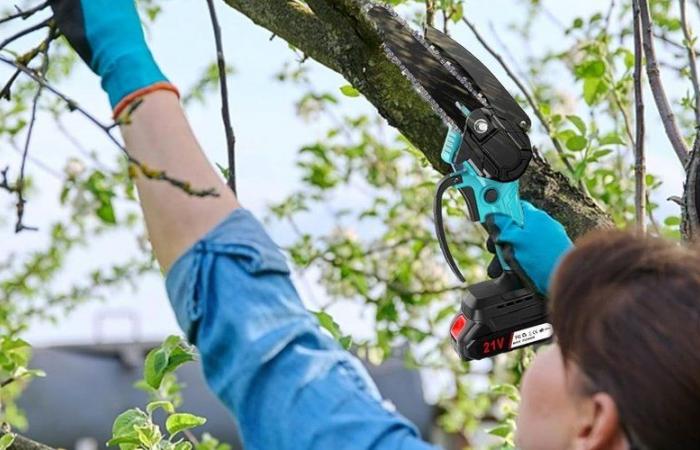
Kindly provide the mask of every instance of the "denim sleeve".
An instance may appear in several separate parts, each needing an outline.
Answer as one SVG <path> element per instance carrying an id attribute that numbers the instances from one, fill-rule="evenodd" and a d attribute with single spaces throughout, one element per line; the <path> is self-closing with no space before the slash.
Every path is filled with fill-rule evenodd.
<path id="1" fill-rule="evenodd" d="M 243 209 L 237 209 L 182 256 L 171 269 L 166 280 L 167 290 L 180 326 L 199 350 L 208 384 L 235 416 L 246 450 L 364 450 L 426 450 L 434 448 L 419 439 L 415 428 L 405 419 L 384 409 L 375 386 L 360 363 L 321 331 L 314 317 L 305 310 L 291 281 L 284 257 L 251 213 Z"/>

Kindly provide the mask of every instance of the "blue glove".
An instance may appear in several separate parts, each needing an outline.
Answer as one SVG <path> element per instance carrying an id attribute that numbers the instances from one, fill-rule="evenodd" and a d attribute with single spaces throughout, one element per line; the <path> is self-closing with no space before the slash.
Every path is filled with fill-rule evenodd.
<path id="1" fill-rule="evenodd" d="M 507 215 L 497 213 L 490 216 L 488 227 L 493 240 L 502 250 L 503 257 L 516 271 L 521 270 L 534 285 L 540 293 L 544 294 L 548 292 L 550 279 L 562 257 L 573 245 L 563 226 L 544 211 L 538 209 L 528 202 L 521 201 L 524 214 L 524 227 L 519 226 Z"/>
<path id="2" fill-rule="evenodd" d="M 49 0 L 58 27 L 81 57 L 102 80 L 102 87 L 108 94 L 112 107 L 116 109 L 123 102 L 136 93 L 160 84 L 162 88 L 170 85 L 170 90 L 175 90 L 158 67 L 146 43 L 134 0 Z"/>

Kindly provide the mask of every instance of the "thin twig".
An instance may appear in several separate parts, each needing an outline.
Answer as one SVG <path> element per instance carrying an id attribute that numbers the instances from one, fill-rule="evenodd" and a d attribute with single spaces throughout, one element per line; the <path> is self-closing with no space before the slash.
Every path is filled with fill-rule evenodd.
<path id="1" fill-rule="evenodd" d="M 25 185 L 26 165 L 30 146 L 36 121 L 39 101 L 44 88 L 40 83 L 33 99 L 30 118 L 28 125 L 24 147 L 22 153 L 20 169 L 16 185 L 17 202 L 16 206 L 17 214 L 15 229 L 15 233 L 19 233 L 26 230 L 31 231 L 39 230 L 35 227 L 29 227 L 24 224 L 24 217 L 26 202 L 24 195 L 25 189 Z M 45 78 L 49 65 L 49 44 L 58 34 L 57 29 L 51 25 L 45 41 L 46 45 L 41 45 L 38 47 L 42 57 L 41 67 L 35 72 L 38 77 Z"/>
<path id="2" fill-rule="evenodd" d="M 633 145 L 637 142 L 632 132 L 631 118 L 626 108 L 616 90 L 617 89 L 612 88 L 611 92 L 613 99 L 616 105 L 620 111 L 623 118 L 623 122 L 625 126 L 625 130 L 631 144 Z"/>
<path id="3" fill-rule="evenodd" d="M 425 0 L 426 10 L 426 24 L 432 27 L 434 26 L 435 8 L 435 4 L 434 0 Z"/>
<path id="4" fill-rule="evenodd" d="M 9 171 L 9 167 L 6 167 L 0 171 L 0 176 L 2 177 L 0 180 L 0 189 L 2 189 L 8 192 L 9 193 L 14 194 L 16 191 L 16 187 L 10 184 L 9 181 L 8 173 Z"/>
<path id="5" fill-rule="evenodd" d="M 18 12 L 5 17 L 0 20 L 0 24 L 2 24 L 20 18 L 24 20 L 41 11 L 49 6 L 49 2 L 45 2 L 41 4 L 26 10 L 22 10 L 17 7 Z"/>
<path id="6" fill-rule="evenodd" d="M 647 206 L 648 198 L 645 179 L 646 175 L 644 142 L 645 134 L 645 122 L 644 113 L 645 109 L 643 95 L 642 79 L 643 75 L 643 48 L 641 32 L 641 12 L 636 2 L 633 7 L 634 57 L 634 83 L 635 115 L 636 135 L 634 140 L 635 156 L 635 217 L 637 229 L 640 233 L 646 232 L 645 211 Z"/>
<path id="7" fill-rule="evenodd" d="M 130 163 L 144 175 L 147 179 L 160 181 L 164 181 L 180 189 L 189 195 L 197 197 L 202 197 L 219 196 L 215 188 L 203 189 L 194 189 L 189 182 L 184 181 L 171 177 L 164 171 L 152 169 L 142 163 L 137 159 L 130 155 L 128 151 L 114 136 L 111 131 L 119 124 L 106 125 L 82 107 L 76 102 L 58 90 L 41 77 L 36 74 L 30 69 L 19 63 L 0 54 L 0 62 L 14 67 L 21 70 L 24 74 L 42 86 L 65 103 L 71 111 L 76 111 L 86 119 L 105 132 L 109 140 L 124 153 Z"/>
<path id="8" fill-rule="evenodd" d="M 40 84 L 33 99 L 30 120 L 28 126 L 25 143 L 22 155 L 19 176 L 16 184 L 17 202 L 16 208 L 17 210 L 17 216 L 15 230 L 15 234 L 25 230 L 32 231 L 37 231 L 37 227 L 29 227 L 25 225 L 23 221 L 25 209 L 26 201 L 24 197 L 26 164 L 30 145 L 37 116 L 38 105 L 43 88 Z M 48 64 L 48 57 L 45 53 L 42 65 L 42 77 Z"/>
<path id="9" fill-rule="evenodd" d="M 184 430 L 183 433 L 189 442 L 193 444 L 194 447 L 198 446 L 200 442 L 199 441 L 195 435 L 189 430 Z"/>
<path id="10" fill-rule="evenodd" d="M 0 99 L 11 100 L 11 88 L 14 83 L 22 72 L 17 69 L 7 82 L 3 88 L 0 92 Z"/>
<path id="11" fill-rule="evenodd" d="M 693 87 L 695 104 L 694 110 L 695 116 L 696 127 L 700 127 L 700 84 L 697 67 L 696 51 L 694 47 L 695 39 L 688 24 L 686 8 L 686 0 L 680 0 L 680 11 L 681 23 L 684 36 L 684 43 L 687 50 L 691 82 Z"/>
<path id="12" fill-rule="evenodd" d="M 222 117 L 225 130 L 227 145 L 227 151 L 229 170 L 228 184 L 231 190 L 236 194 L 236 180 L 235 149 L 236 139 L 231 121 L 229 103 L 226 65 L 223 48 L 223 43 L 221 29 L 213 0 L 207 0 L 212 26 L 215 38 L 221 95 L 222 107 Z"/>
<path id="13" fill-rule="evenodd" d="M 616 5 L 616 1 L 615 0 L 611 0 L 610 5 L 605 18 L 605 29 L 607 35 L 610 26 L 612 15 Z"/>
<path id="14" fill-rule="evenodd" d="M 660 236 L 662 235 L 661 228 L 658 222 L 653 214 L 653 212 L 650 206 L 651 205 L 651 201 L 648 190 L 645 192 L 646 210 L 647 216 L 656 235 Z"/>
<path id="15" fill-rule="evenodd" d="M 566 157 L 560 141 L 555 136 L 548 122 L 537 105 L 533 97 L 525 85 L 511 69 L 500 54 L 488 44 L 472 22 L 471 22 L 463 16 L 462 20 L 470 29 L 480 43 L 499 63 L 511 79 L 518 87 L 524 96 L 550 138 L 556 150 L 567 169 L 573 175 L 575 171 Z"/>
<path id="16" fill-rule="evenodd" d="M 689 150 L 683 139 L 674 114 L 672 110 L 661 79 L 659 66 L 655 50 L 653 35 L 653 23 L 649 7 L 649 0 L 633 0 L 633 4 L 636 4 L 640 11 L 642 40 L 644 52 L 646 59 L 646 70 L 655 103 L 665 129 L 668 138 L 674 150 L 684 167 L 687 163 Z"/>
<path id="17" fill-rule="evenodd" d="M 47 51 L 52 42 L 61 35 L 52 28 L 54 31 L 49 33 L 46 39 L 42 41 L 39 45 L 26 52 L 26 53 L 17 57 L 17 61 L 24 66 L 28 66 L 37 56 L 45 51 Z M 22 72 L 20 69 L 16 69 L 14 74 L 13 74 L 0 92 L 0 99 L 11 100 L 11 89 L 14 83 Z"/>
<path id="18" fill-rule="evenodd" d="M 52 21 L 52 17 L 39 23 L 27 28 L 20 31 L 0 42 L 0 50 L 4 49 L 8 45 L 13 42 L 21 38 L 39 30 L 48 26 L 49 26 Z"/>
<path id="19" fill-rule="evenodd" d="M 659 40 L 668 45 L 676 49 L 685 51 L 687 47 L 682 43 L 677 42 L 672 39 L 663 32 L 654 31 L 654 37 Z M 695 50 L 696 54 L 699 52 L 697 48 Z"/>

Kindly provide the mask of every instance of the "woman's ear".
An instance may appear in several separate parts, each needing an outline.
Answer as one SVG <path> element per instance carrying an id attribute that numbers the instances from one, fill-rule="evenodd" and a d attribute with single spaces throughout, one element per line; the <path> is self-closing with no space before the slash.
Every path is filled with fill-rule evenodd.
<path id="1" fill-rule="evenodd" d="M 574 448 L 584 450 L 628 450 L 628 443 L 621 423 L 617 406 L 614 400 L 608 393 L 598 392 L 585 399 L 579 410 L 580 414 L 576 432 L 576 443 Z"/>

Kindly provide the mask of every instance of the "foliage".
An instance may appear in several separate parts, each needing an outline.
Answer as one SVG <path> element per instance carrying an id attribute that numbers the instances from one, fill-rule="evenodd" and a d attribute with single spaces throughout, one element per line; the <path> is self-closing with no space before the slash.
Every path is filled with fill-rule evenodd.
<path id="1" fill-rule="evenodd" d="M 137 382 L 138 386 L 147 388 L 151 395 L 151 400 L 146 406 L 145 411 L 138 408 L 130 409 L 122 413 L 115 419 L 112 429 L 112 437 L 106 445 L 111 446 L 119 446 L 120 450 L 192 450 L 196 446 L 197 450 L 204 449 L 224 450 L 212 436 L 205 437 L 201 444 L 193 438 L 189 431 L 206 423 L 205 418 L 177 410 L 180 403 L 179 392 L 180 388 L 173 376 L 178 367 L 195 359 L 195 350 L 177 336 L 169 336 L 162 345 L 150 351 L 146 358 L 143 379 Z M 165 414 L 165 435 L 154 417 L 155 413 L 159 411 Z"/>

